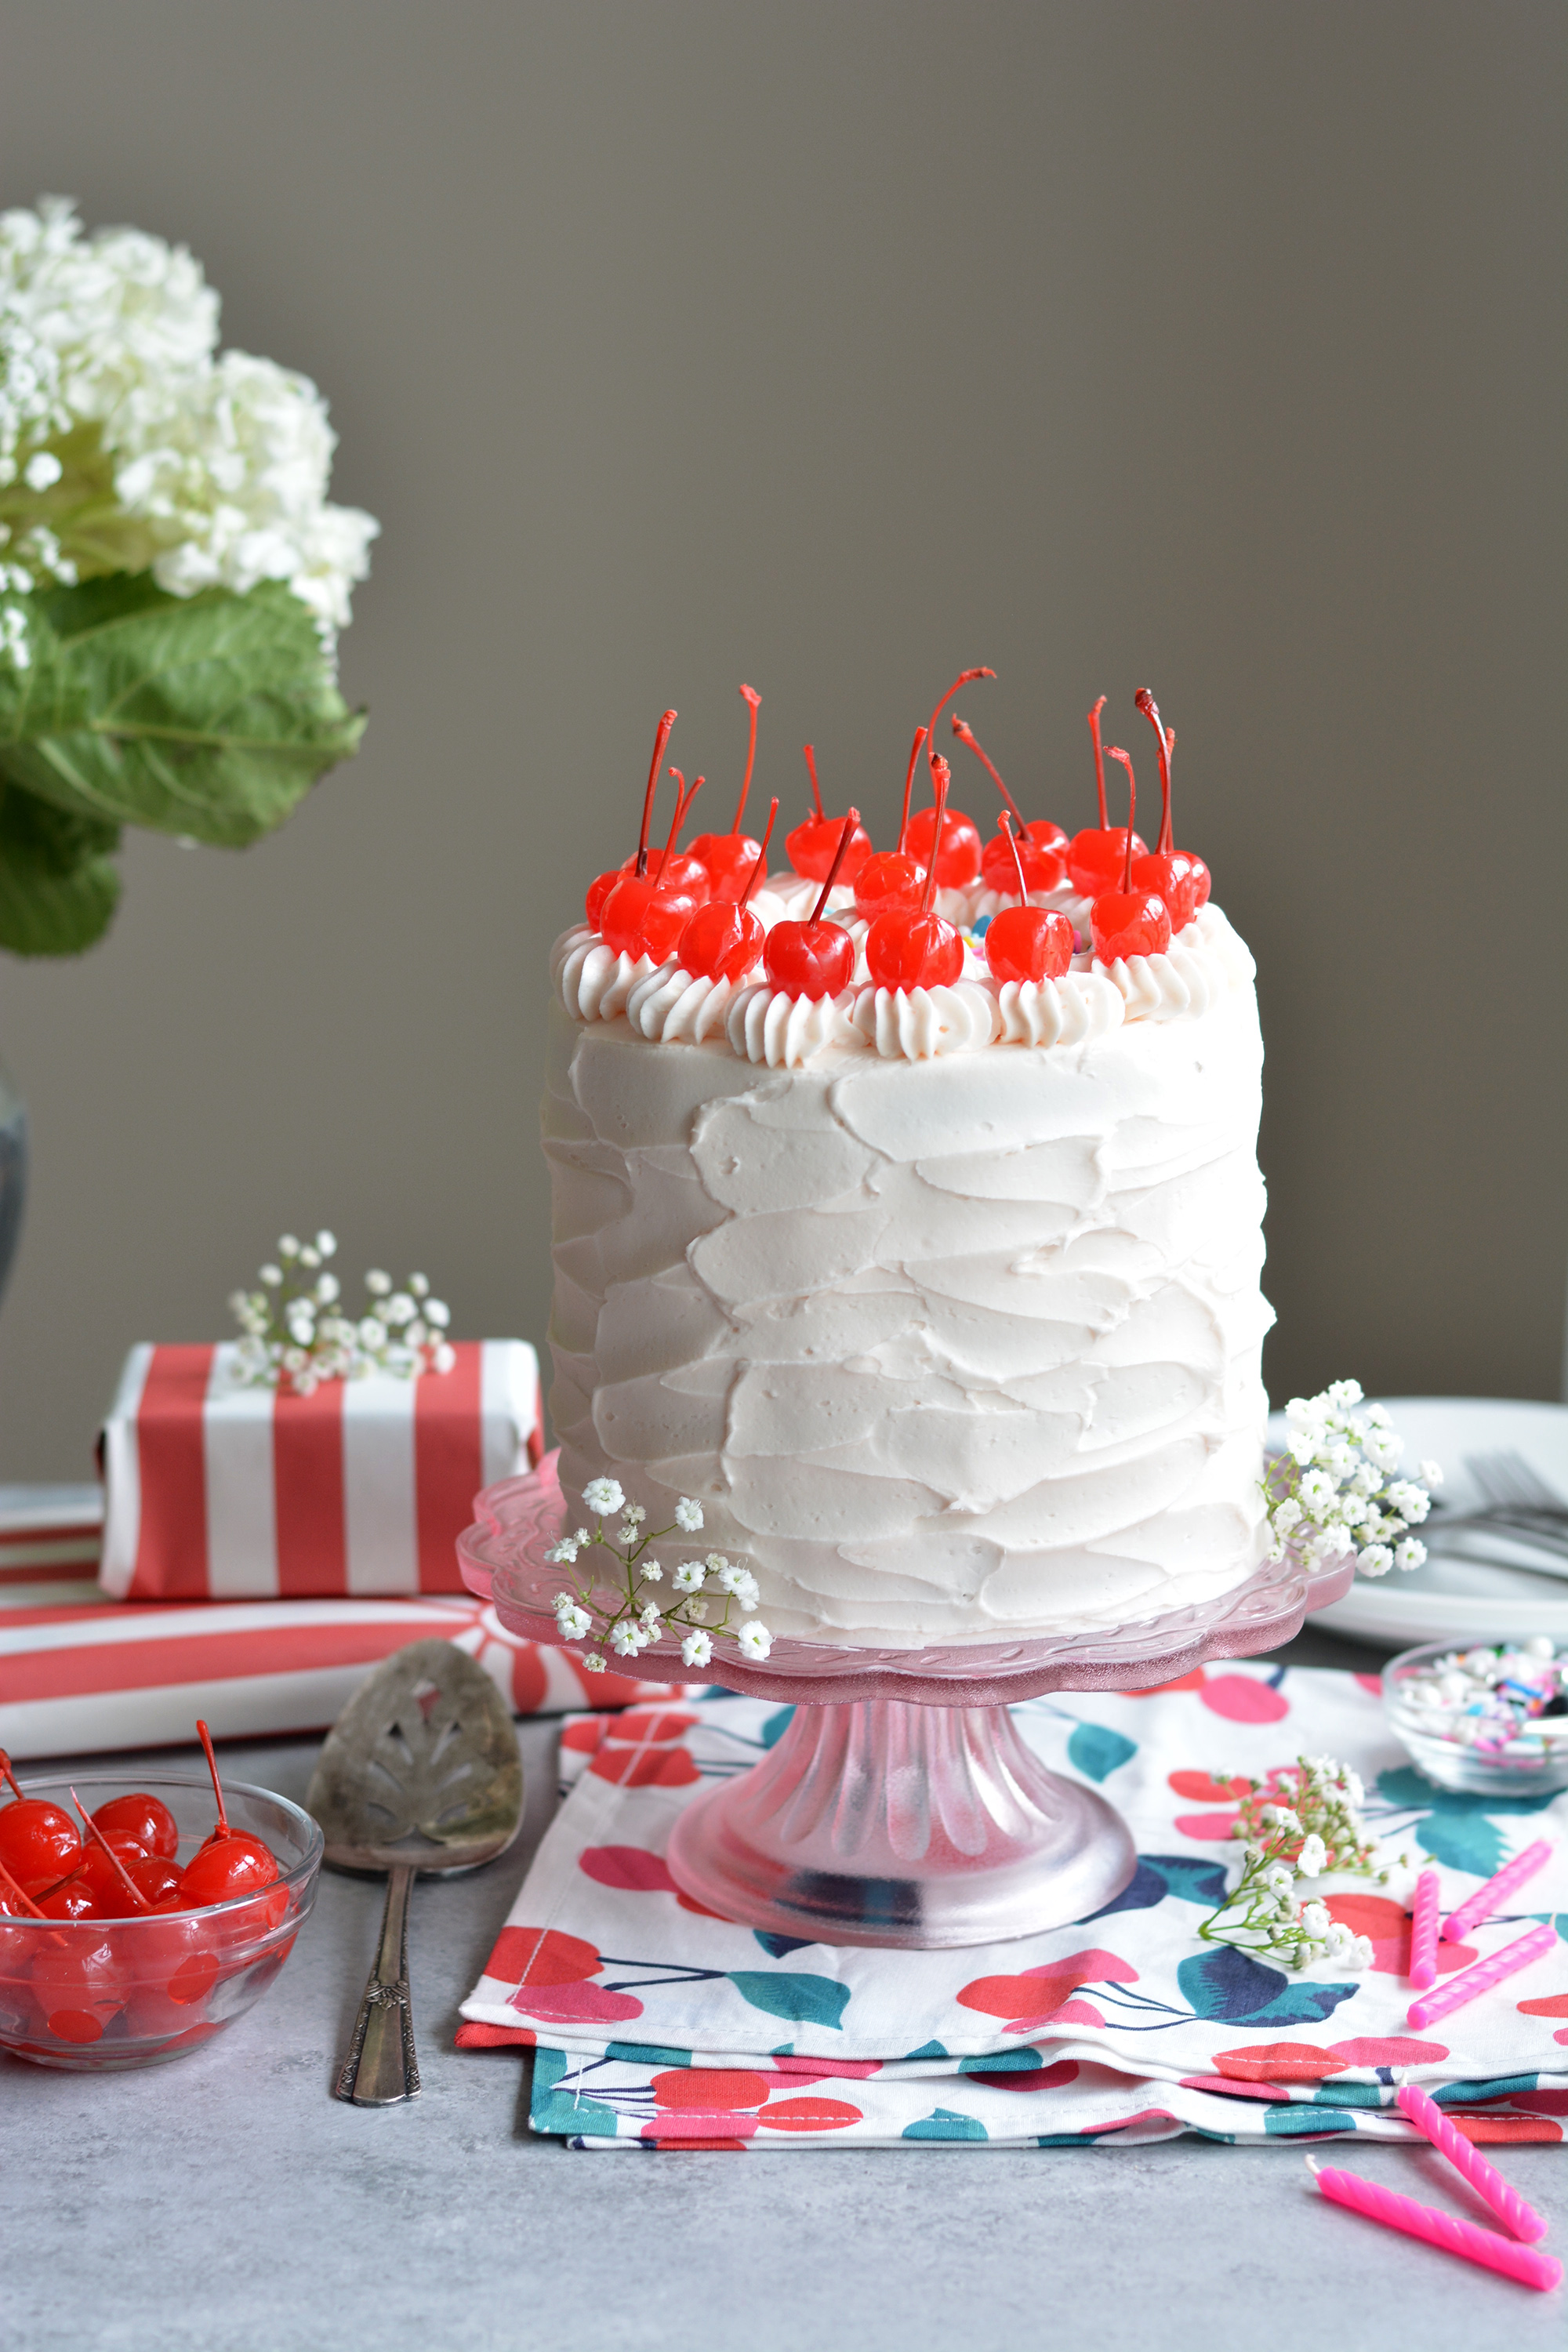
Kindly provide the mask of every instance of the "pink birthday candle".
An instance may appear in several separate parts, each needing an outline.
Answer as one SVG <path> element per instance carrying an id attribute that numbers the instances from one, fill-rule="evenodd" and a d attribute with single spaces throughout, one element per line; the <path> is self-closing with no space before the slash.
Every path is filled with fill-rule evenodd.
<path id="1" fill-rule="evenodd" d="M 1441 1931 L 1446 1940 L 1461 1941 L 1467 1933 L 1501 1906 L 1503 1901 L 1540 1870 L 1551 1857 L 1553 1850 L 1549 1841 L 1536 1841 L 1506 1864 L 1450 1916 Z"/>
<path id="2" fill-rule="evenodd" d="M 1495 2169 L 1425 2091 L 1415 2084 L 1404 2084 L 1396 2092 L 1396 2105 L 1469 2184 L 1517 2239 L 1532 2242 L 1543 2237 L 1548 2224 Z"/>
<path id="3" fill-rule="evenodd" d="M 1411 1953 L 1407 1981 L 1416 1990 L 1425 1990 L 1436 1981 L 1439 1885 L 1436 1871 L 1423 1871 L 1417 1880 L 1413 1905 Z"/>
<path id="4" fill-rule="evenodd" d="M 1553 1926 L 1542 1923 L 1493 1955 L 1457 1975 L 1409 2005 L 1406 2021 L 1414 2026 L 1425 2028 L 1555 1948 L 1558 1939 Z"/>
<path id="5" fill-rule="evenodd" d="M 1563 2267 L 1555 2258 L 1521 2246 L 1494 2231 L 1424 2205 L 1363 2178 L 1331 2168 L 1321 2168 L 1310 2156 L 1306 2159 L 1320 2191 L 1329 2200 L 1377 2221 L 1542 2291 L 1560 2284 Z"/>

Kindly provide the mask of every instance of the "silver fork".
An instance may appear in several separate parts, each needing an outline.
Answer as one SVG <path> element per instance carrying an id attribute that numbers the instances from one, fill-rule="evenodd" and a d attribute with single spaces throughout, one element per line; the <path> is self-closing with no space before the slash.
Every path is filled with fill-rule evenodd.
<path id="1" fill-rule="evenodd" d="M 1538 1475 L 1531 1465 L 1516 1450 L 1503 1450 L 1466 1456 L 1466 1467 L 1489 1506 L 1495 1509 L 1536 1513 L 1549 1519 L 1568 1523 L 1568 1501 Z"/>

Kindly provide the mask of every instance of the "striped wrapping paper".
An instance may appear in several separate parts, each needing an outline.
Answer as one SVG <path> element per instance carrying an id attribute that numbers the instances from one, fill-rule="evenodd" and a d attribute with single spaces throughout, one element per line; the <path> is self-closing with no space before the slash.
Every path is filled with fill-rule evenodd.
<path id="1" fill-rule="evenodd" d="M 409 1381 L 387 1375 L 324 1383 L 307 1398 L 247 1384 L 237 1375 L 234 1346 L 141 1346 L 132 1350 L 101 1441 L 108 1502 L 100 1581 L 115 1599 L 184 1601 L 461 1593 L 455 1548 L 479 1489 L 537 1463 L 542 1444 L 539 1371 L 533 1349 L 519 1339 L 457 1343 L 454 1370 Z"/>
<path id="2" fill-rule="evenodd" d="M 435 1635 L 452 1639 L 486 1667 L 518 1715 L 624 1706 L 637 1698 L 668 1700 L 668 1688 L 615 1675 L 583 1675 L 564 1651 L 539 1646 L 507 1633 L 489 1607 L 469 1597 L 308 1598 L 185 1604 L 114 1601 L 94 1581 L 102 1501 L 98 1488 L 0 1488 L 0 1741 L 16 1759 L 189 1742 L 198 1713 L 219 1737 L 280 1735 L 321 1729 L 331 1722 L 369 1669 L 403 1643 Z"/>

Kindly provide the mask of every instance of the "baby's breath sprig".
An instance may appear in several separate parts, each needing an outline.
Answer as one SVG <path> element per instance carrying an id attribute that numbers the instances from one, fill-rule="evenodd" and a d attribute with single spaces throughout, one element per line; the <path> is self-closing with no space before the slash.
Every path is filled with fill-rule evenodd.
<path id="1" fill-rule="evenodd" d="M 627 1500 L 618 1481 L 601 1476 L 584 1489 L 584 1503 L 599 1524 L 563 1538 L 545 1555 L 551 1562 L 575 1570 L 580 1551 L 601 1548 L 614 1566 L 591 1560 L 553 1600 L 558 1628 L 564 1641 L 590 1643 L 581 1661 L 591 1673 L 606 1670 L 606 1648 L 628 1661 L 665 1634 L 680 1636 L 682 1661 L 696 1669 L 710 1663 L 715 1641 L 731 1640 L 743 1661 L 758 1664 L 769 1657 L 773 1636 L 754 1614 L 761 1594 L 752 1572 L 716 1551 L 673 1567 L 669 1579 L 676 1599 L 665 1605 L 648 1589 L 664 1581 L 665 1569 L 647 1556 L 647 1547 L 677 1534 L 695 1535 L 704 1527 L 701 1505 L 693 1498 L 679 1497 L 672 1528 L 645 1531 L 647 1511 Z M 614 1540 L 605 1533 L 605 1520 L 621 1515 Z M 743 1622 L 731 1626 L 731 1607 Z"/>
<path id="2" fill-rule="evenodd" d="M 310 1244 L 286 1234 L 278 1243 L 278 1260 L 259 1267 L 259 1289 L 232 1293 L 229 1304 L 244 1335 L 235 1349 L 239 1376 L 254 1385 L 283 1386 L 307 1397 L 326 1379 L 361 1379 L 375 1370 L 411 1379 L 422 1372 L 447 1373 L 457 1360 L 446 1336 L 450 1309 L 432 1296 L 426 1276 L 414 1273 L 399 1289 L 388 1274 L 373 1268 L 364 1277 L 367 1309 L 355 1320 L 343 1310 L 340 1280 L 326 1263 L 338 1252 L 335 1235 L 322 1229 Z"/>
<path id="3" fill-rule="evenodd" d="M 1272 1533 L 1271 1558 L 1282 1558 L 1289 1548 L 1311 1566 L 1352 1552 L 1360 1573 L 1377 1578 L 1394 1567 L 1406 1570 L 1421 1567 L 1426 1557 L 1426 1546 L 1407 1530 L 1426 1518 L 1430 1508 L 1429 1488 L 1442 1483 L 1443 1472 L 1437 1462 L 1422 1461 L 1417 1480 L 1394 1476 L 1404 1448 L 1385 1408 L 1374 1402 L 1359 1412 L 1363 1393 L 1356 1381 L 1342 1381 L 1311 1399 L 1293 1398 L 1287 1406 L 1287 1449 L 1268 1465 L 1263 1488 Z"/>
<path id="4" fill-rule="evenodd" d="M 1333 1920 L 1321 1899 L 1299 1900 L 1297 1881 L 1315 1879 L 1331 1871 L 1371 1877 L 1383 1884 L 1409 1871 L 1406 1856 L 1383 1867 L 1359 1814 L 1365 1792 L 1354 1769 L 1330 1758 L 1304 1758 L 1261 1780 L 1248 1779 L 1231 1834 L 1245 1843 L 1240 1881 L 1197 1930 L 1201 1940 L 1229 1945 L 1296 1969 L 1322 1961 L 1359 1970 L 1371 1966 L 1374 1955 L 1371 1940 Z"/>

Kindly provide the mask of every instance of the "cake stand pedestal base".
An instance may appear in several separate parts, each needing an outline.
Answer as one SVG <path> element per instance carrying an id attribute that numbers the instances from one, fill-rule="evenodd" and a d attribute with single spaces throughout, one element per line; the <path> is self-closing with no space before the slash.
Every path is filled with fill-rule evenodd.
<path id="1" fill-rule="evenodd" d="M 937 1706 L 873 1699 L 799 1706 L 778 1743 L 760 1764 L 697 1797 L 679 1816 L 667 1853 L 668 1867 L 682 1892 L 731 1920 L 811 1941 L 926 1949 L 969 1946 L 1027 1935 L 1085 1917 L 1112 1899 L 1132 1877 L 1137 1857 L 1122 1820 L 1096 1792 L 1049 1771 L 1024 1743 L 1005 1706 Z"/>

